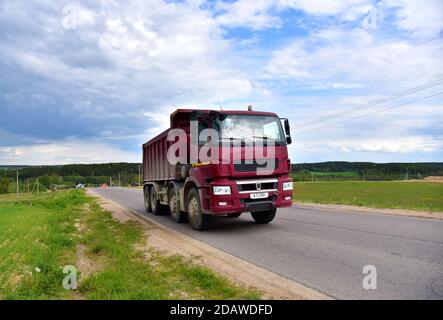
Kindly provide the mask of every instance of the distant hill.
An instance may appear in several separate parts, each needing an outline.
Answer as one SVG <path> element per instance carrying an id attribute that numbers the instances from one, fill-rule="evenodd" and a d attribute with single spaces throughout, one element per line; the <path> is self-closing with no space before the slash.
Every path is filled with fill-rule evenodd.
<path id="1" fill-rule="evenodd" d="M 293 173 L 298 180 L 310 180 L 315 176 L 319 180 L 328 180 L 332 179 L 349 180 L 396 180 L 407 178 L 411 179 L 424 178 L 428 176 L 443 176 L 443 162 L 415 163 L 381 163 L 361 162 L 331 161 L 330 162 L 308 163 L 300 163 L 291 165 Z M 107 163 L 105 164 L 77 164 L 46 166 L 36 166 L 0 165 L 0 176 L 6 176 L 12 179 L 15 179 L 15 171 L 19 169 L 19 175 L 20 179 L 31 179 L 43 176 L 62 177 L 64 182 L 76 183 L 85 182 L 97 184 L 107 182 L 112 177 L 113 180 L 117 179 L 119 174 L 126 184 L 138 180 L 139 163 Z"/>
<path id="2" fill-rule="evenodd" d="M 0 170 L 4 169 L 7 170 L 5 169 L 14 170 L 21 169 L 26 167 L 30 167 L 26 165 L 0 165 Z"/>
<path id="3" fill-rule="evenodd" d="M 360 162 L 333 161 L 329 162 L 292 164 L 292 168 L 293 174 L 301 180 L 310 180 L 315 173 L 320 180 L 329 180 L 334 178 L 346 180 L 364 179 L 367 180 L 398 180 L 407 178 L 410 179 L 420 179 L 429 176 L 443 176 L 443 162 L 415 163 L 382 163 Z"/>
<path id="4" fill-rule="evenodd" d="M 105 183 L 116 185 L 120 184 L 123 186 L 133 183 L 139 182 L 139 168 L 140 164 L 136 163 L 108 163 L 106 164 L 76 164 L 64 165 L 42 166 L 0 166 L 0 178 L 5 177 L 9 178 L 9 188 L 11 193 L 13 183 L 15 180 L 17 169 L 19 173 L 19 179 L 23 189 L 26 190 L 28 185 L 34 183 L 38 177 L 40 184 L 47 188 L 55 185 L 59 186 L 72 187 L 79 183 L 85 183 L 89 185 L 96 186 Z"/>
<path id="5" fill-rule="evenodd" d="M 9 170 L 19 170 L 20 177 L 27 178 L 31 178 L 46 175 L 73 176 L 106 176 L 117 175 L 123 173 L 127 173 L 138 174 L 139 163 L 107 163 L 103 164 L 75 164 L 61 165 L 39 166 L 4 166 L 0 165 L 0 169 Z M 9 175 L 12 173 L 8 173 L 5 175 Z"/>

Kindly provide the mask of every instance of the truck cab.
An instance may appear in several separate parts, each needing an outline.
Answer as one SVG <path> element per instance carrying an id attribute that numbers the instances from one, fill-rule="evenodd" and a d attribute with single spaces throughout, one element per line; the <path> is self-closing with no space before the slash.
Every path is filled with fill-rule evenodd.
<path id="1" fill-rule="evenodd" d="M 189 221 L 193 228 L 200 230 L 207 229 L 212 215 L 225 215 L 229 217 L 237 217 L 246 212 L 250 212 L 255 221 L 262 224 L 272 222 L 278 208 L 291 206 L 293 186 L 290 175 L 291 165 L 288 155 L 287 145 L 291 143 L 289 120 L 279 118 L 275 113 L 269 112 L 230 110 L 223 111 L 178 109 L 171 116 L 171 125 L 169 129 L 143 145 L 143 172 L 145 204 L 147 211 L 157 214 L 168 210 L 176 222 Z"/>

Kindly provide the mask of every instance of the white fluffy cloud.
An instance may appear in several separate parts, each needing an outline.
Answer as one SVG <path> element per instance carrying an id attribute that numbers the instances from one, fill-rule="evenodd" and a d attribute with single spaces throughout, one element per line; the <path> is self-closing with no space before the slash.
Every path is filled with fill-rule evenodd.
<path id="1" fill-rule="evenodd" d="M 152 95 L 172 102 L 171 96 L 178 95 L 220 98 L 242 96 L 249 93 L 251 86 L 247 78 L 239 71 L 232 68 L 227 60 L 221 58 L 229 53 L 229 42 L 223 39 L 219 26 L 207 11 L 183 4 L 153 0 L 149 1 L 134 1 L 131 6 L 115 3 L 105 3 L 89 9 L 79 5 L 53 6 L 54 17 L 45 20 L 39 30 L 44 38 L 30 39 L 27 50 L 6 44 L 2 44 L 3 54 L 8 59 L 21 66 L 25 72 L 31 72 L 59 82 L 68 82 L 92 86 L 120 97 L 128 95 L 128 100 L 136 98 L 145 99 Z M 7 2 L 4 9 L 5 14 L 13 7 L 21 5 Z M 102 59 L 105 67 L 101 68 L 100 63 L 97 59 Z M 73 54 L 82 56 L 76 57 L 68 50 L 79 50 Z M 92 54 L 90 49 L 98 51 Z"/>
<path id="2" fill-rule="evenodd" d="M 438 37 L 443 27 L 442 5 L 440 0 L 379 1 L 363 0 L 260 0 L 218 1 L 190 0 L 186 1 L 136 0 L 127 3 L 105 1 L 25 2 L 6 0 L 0 2 L 0 163 L 40 163 L 105 161 L 130 159 L 133 155 L 121 150 L 129 148 L 139 155 L 140 144 L 168 126 L 170 113 L 178 107 L 233 107 L 242 108 L 251 103 L 258 109 L 275 110 L 293 120 L 293 129 L 298 124 L 339 111 L 360 101 L 401 90 L 443 75 L 443 64 L 440 58 L 443 42 Z M 351 123 L 336 129 L 319 131 L 299 139 L 295 135 L 291 153 L 309 156 L 305 160 L 333 159 L 344 152 L 329 142 L 343 143 L 343 150 L 358 150 L 345 143 L 350 135 L 363 141 L 377 141 L 386 136 L 396 138 L 429 136 L 432 142 L 440 127 L 432 122 L 443 117 L 433 109 L 409 108 L 409 119 L 392 115 L 376 119 L 382 123 L 395 119 L 396 130 L 387 131 L 372 127 L 369 120 L 356 132 Z M 376 28 L 364 26 L 364 20 L 372 12 L 377 21 Z M 75 157 L 55 154 L 70 153 L 75 146 Z M 100 152 L 96 153 L 88 146 L 92 144 Z M 395 150 L 386 145 L 384 150 Z"/>
<path id="3" fill-rule="evenodd" d="M 93 141 L 79 140 L 64 140 L 32 145 L 21 145 L 6 147 L 0 147 L 0 163 L 6 165 L 49 165 L 79 163 L 97 163 L 120 162 L 140 162 L 138 153 L 120 149 L 121 148 Z"/>
<path id="4" fill-rule="evenodd" d="M 217 16 L 216 21 L 220 24 L 229 28 L 236 27 L 248 27 L 254 30 L 259 30 L 267 28 L 275 28 L 281 26 L 281 19 L 271 11 L 275 9 L 277 3 L 275 1 L 263 0 L 241 0 L 236 2 L 222 2 L 224 1 L 217 2 L 216 8 L 220 14 Z"/>
<path id="5" fill-rule="evenodd" d="M 76 136 L 87 144 L 90 137 L 100 137 L 105 143 L 114 141 L 119 138 L 125 143 L 123 136 L 136 150 L 149 136 L 141 137 L 141 134 L 160 124 L 155 114 L 165 116 L 172 109 L 191 104 L 205 104 L 248 96 L 254 90 L 251 81 L 242 70 L 235 67 L 230 58 L 232 50 L 230 42 L 224 38 L 221 27 L 215 20 L 210 11 L 198 7 L 199 2 L 181 3 L 151 0 L 147 1 L 132 1 L 130 5 L 118 2 L 78 3 L 63 2 L 32 3 L 13 1 L 2 1 L 0 8 L 0 67 L 2 71 L 0 100 L 2 136 L 24 135 L 30 137 L 28 144 L 41 140 L 62 139 L 69 136 Z M 0 139 L 0 146 L 5 146 L 6 142 Z"/>
<path id="6" fill-rule="evenodd" d="M 321 15 L 332 16 L 337 15 L 346 16 L 348 20 L 352 17 L 355 18 L 356 13 L 362 14 L 367 13 L 372 1 L 368 0 L 331 0 L 327 1 L 315 0 L 278 0 L 277 5 L 281 7 L 286 7 L 305 11 L 307 13 L 313 15 Z"/>
<path id="7" fill-rule="evenodd" d="M 378 38 L 372 33 L 360 28 L 351 30 L 335 29 L 318 31 L 307 39 L 296 40 L 284 47 L 275 51 L 265 69 L 268 77 L 275 78 L 291 79 L 301 81 L 339 83 L 335 87 L 347 87 L 346 82 L 353 83 L 353 86 L 361 87 L 363 83 L 384 86 L 388 83 L 394 86 L 405 82 L 418 83 L 430 80 L 441 75 L 443 71 L 443 60 L 439 57 L 443 49 L 443 41 L 428 42 L 416 45 L 413 41 L 400 39 L 387 41 Z"/>
<path id="8" fill-rule="evenodd" d="M 330 0 L 326 1 L 316 0 L 240 0 L 235 2 L 221 1 L 217 2 L 216 7 L 218 14 L 216 21 L 222 25 L 229 28 L 236 27 L 245 27 L 254 30 L 259 30 L 269 28 L 280 28 L 283 22 L 278 13 L 290 10 L 299 10 L 314 16 L 337 16 L 340 20 L 347 21 L 352 21 L 369 13 L 373 7 L 370 0 Z"/>
<path id="9" fill-rule="evenodd" d="M 428 136 L 406 136 L 404 137 L 392 137 L 369 139 L 354 139 L 337 142 L 332 142 L 330 145 L 334 148 L 344 152 L 349 152 L 353 151 L 358 152 L 370 152 L 393 153 L 409 153 L 430 152 L 441 151 L 443 148 L 443 140 L 433 139 Z"/>
<path id="10" fill-rule="evenodd" d="M 381 7 L 394 8 L 396 9 L 395 17 L 396 15 L 395 23 L 399 29 L 410 31 L 415 37 L 424 37 L 431 38 L 439 35 L 443 28 L 443 2 L 439 0 L 387 0 L 380 3 Z"/>

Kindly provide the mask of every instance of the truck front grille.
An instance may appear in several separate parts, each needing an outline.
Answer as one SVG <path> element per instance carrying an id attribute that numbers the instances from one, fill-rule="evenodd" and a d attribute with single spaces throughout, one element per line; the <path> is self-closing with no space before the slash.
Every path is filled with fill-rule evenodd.
<path id="1" fill-rule="evenodd" d="M 264 159 L 259 161 L 255 160 L 254 159 L 252 163 L 235 163 L 234 166 L 235 171 L 240 172 L 246 172 L 257 171 L 257 169 L 267 169 L 274 170 L 278 168 L 278 163 L 279 165 L 278 159 L 267 159 L 265 161 Z"/>
<path id="2" fill-rule="evenodd" d="M 236 181 L 239 194 L 240 193 L 265 192 L 269 192 L 276 191 L 278 187 L 278 180 L 276 179 L 262 179 L 260 180 L 238 180 Z"/>
<path id="3" fill-rule="evenodd" d="M 277 182 L 266 182 L 264 183 L 256 183 L 242 184 L 238 185 L 238 191 L 240 192 L 245 191 L 253 191 L 253 192 L 257 191 L 276 190 L 277 188 Z"/>

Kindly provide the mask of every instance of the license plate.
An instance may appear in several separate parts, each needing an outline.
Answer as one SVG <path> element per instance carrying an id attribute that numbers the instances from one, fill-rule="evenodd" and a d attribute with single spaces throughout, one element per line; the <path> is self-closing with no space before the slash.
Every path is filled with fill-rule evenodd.
<path id="1" fill-rule="evenodd" d="M 251 199 L 259 199 L 266 198 L 270 195 L 266 192 L 263 192 L 259 193 L 251 193 L 250 196 Z"/>

